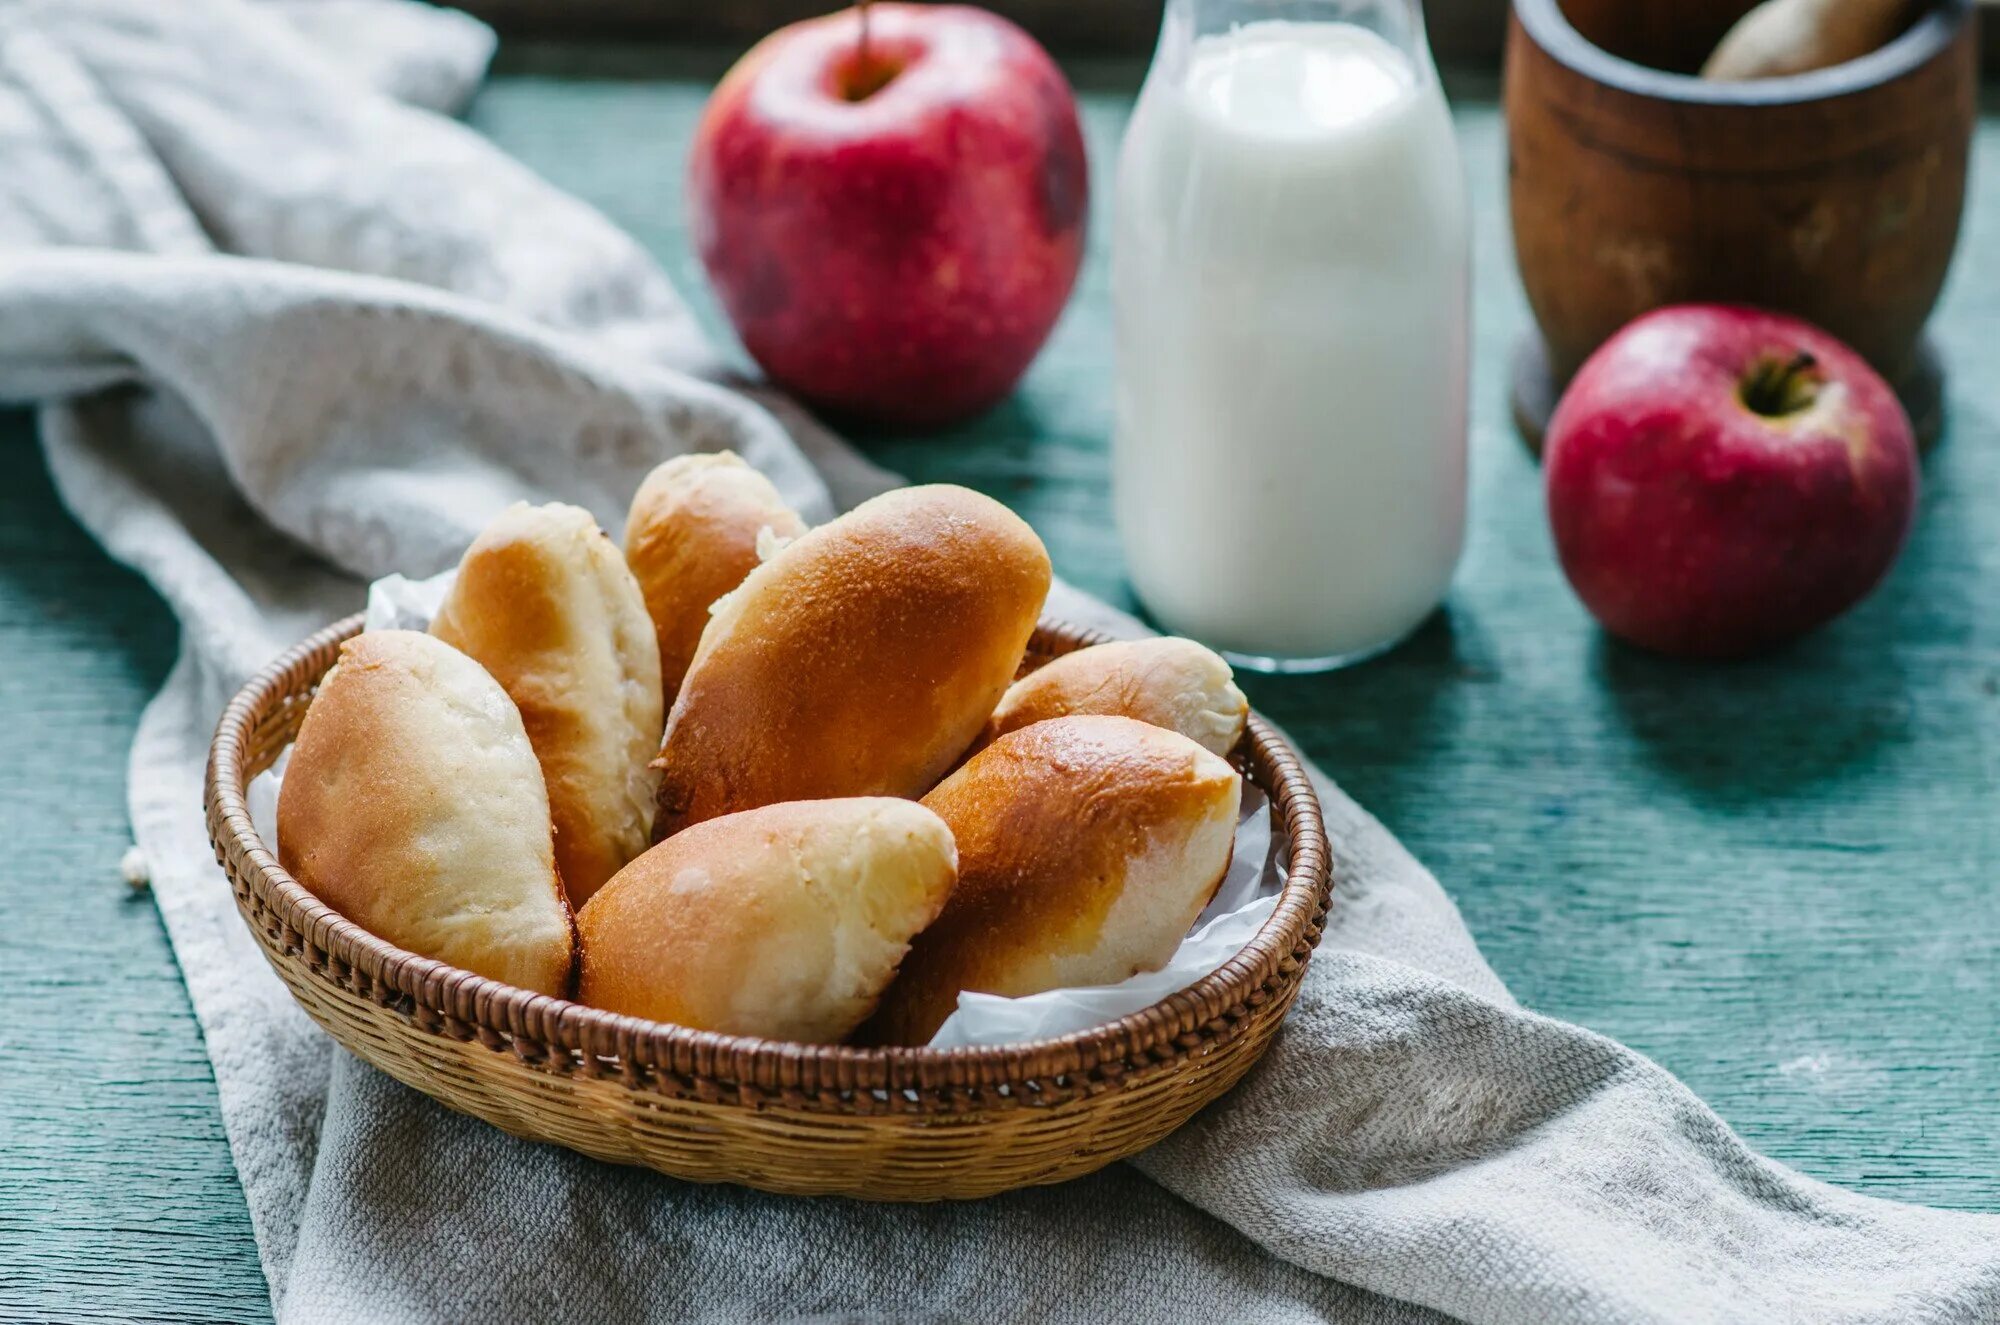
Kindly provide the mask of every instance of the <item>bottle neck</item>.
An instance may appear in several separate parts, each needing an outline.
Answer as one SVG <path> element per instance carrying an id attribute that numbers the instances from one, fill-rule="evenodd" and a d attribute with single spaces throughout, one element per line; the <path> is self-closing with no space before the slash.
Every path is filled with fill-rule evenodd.
<path id="1" fill-rule="evenodd" d="M 1188 49 L 1200 38 L 1223 34 L 1252 23 L 1276 21 L 1299 23 L 1347 23 L 1369 30 L 1403 53 L 1424 80 L 1435 77 L 1426 35 L 1421 0 L 1166 0 L 1155 65 L 1183 66 Z"/>

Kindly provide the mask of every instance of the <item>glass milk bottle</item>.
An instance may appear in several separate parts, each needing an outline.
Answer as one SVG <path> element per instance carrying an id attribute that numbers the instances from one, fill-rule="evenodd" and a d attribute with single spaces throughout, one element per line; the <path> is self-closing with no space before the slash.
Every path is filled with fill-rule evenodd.
<path id="1" fill-rule="evenodd" d="M 1414 0 L 1168 0 L 1159 45 L 1121 149 L 1112 265 L 1118 370 L 1112 481 L 1120 535 L 1135 592 L 1159 625 L 1219 647 L 1250 668 L 1303 672 L 1337 666 L 1385 650 L 1416 628 L 1443 599 L 1461 550 L 1465 513 L 1469 258 L 1464 181 L 1449 116 Z"/>

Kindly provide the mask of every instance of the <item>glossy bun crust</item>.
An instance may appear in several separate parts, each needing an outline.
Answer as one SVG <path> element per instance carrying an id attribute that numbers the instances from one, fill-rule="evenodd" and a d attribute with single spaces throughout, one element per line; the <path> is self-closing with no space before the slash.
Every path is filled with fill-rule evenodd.
<path id="1" fill-rule="evenodd" d="M 806 526 L 763 474 L 728 452 L 679 455 L 651 471 L 631 503 L 625 532 L 624 555 L 639 584 L 656 631 L 663 688 L 669 704 L 677 693 L 708 621 L 710 605 L 737 587 L 760 562 L 760 540 L 792 540 L 805 532 Z"/>
<path id="2" fill-rule="evenodd" d="M 1166 964 L 1225 875 L 1233 846 L 1242 783 L 1231 765 L 1177 733 L 1119 716 L 1078 716 L 1047 721 L 1000 737 L 923 799 L 951 829 L 959 850 L 959 880 L 943 913 L 918 939 L 861 1038 L 874 1044 L 927 1044 L 966 990 L 1018 997 L 1054 988 L 1110 984 Z"/>
<path id="3" fill-rule="evenodd" d="M 656 838 L 720 815 L 783 801 L 865 795 L 918 797 L 946 773 L 972 743 L 1018 668 L 1050 585 L 1050 560 L 1031 529 L 999 503 L 961 487 L 902 488 L 871 500 L 774 553 L 717 607 L 670 714 L 657 768 L 662 771 Z"/>
<path id="4" fill-rule="evenodd" d="M 1181 733 L 1215 754 L 1227 756 L 1241 738 L 1247 722 L 1248 704 L 1226 661 L 1210 649 L 1178 636 L 1104 643 L 1062 655 L 1011 685 L 987 725 L 986 740 L 1053 718 L 1084 714 L 1125 716 Z"/>

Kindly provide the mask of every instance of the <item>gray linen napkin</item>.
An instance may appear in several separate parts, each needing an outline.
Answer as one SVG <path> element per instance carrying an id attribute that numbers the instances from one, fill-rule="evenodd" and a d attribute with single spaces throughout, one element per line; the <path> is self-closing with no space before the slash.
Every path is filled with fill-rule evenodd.
<path id="1" fill-rule="evenodd" d="M 1365 812 L 1320 779 L 1338 853 L 1339 904 L 1296 1011 L 1271 1054 L 1232 1096 L 1135 1163 L 1067 1186 L 963 1205 L 896 1209 L 687 1185 L 517 1141 L 435 1105 L 337 1051 L 289 1001 L 239 924 L 203 835 L 199 785 L 206 744 L 226 693 L 305 631 L 359 606 L 365 579 L 448 565 L 484 519 L 513 498 L 575 500 L 615 531 L 638 476 L 667 454 L 731 446 L 767 470 L 795 503 L 822 516 L 893 481 L 774 400 L 763 405 L 716 385 L 696 328 L 659 270 L 630 240 L 442 115 L 477 84 L 492 43 L 462 16 L 390 0 L 250 6 L 238 0 L 0 0 L 0 397 L 42 402 L 43 444 L 63 500 L 112 553 L 149 577 L 183 623 L 182 656 L 141 724 L 131 761 L 131 818 L 205 1035 L 277 1314 L 283 1320 L 910 1318 L 1430 1321 L 1993 1321 L 2000 1318 L 2000 1220 L 1870 1200 L 1808 1180 L 1754 1154 L 1673 1077 L 1615 1042 L 1519 1009 L 1489 971 L 1439 885 Z M 1109 609 L 1059 587 L 1054 612 L 1129 630 Z"/>

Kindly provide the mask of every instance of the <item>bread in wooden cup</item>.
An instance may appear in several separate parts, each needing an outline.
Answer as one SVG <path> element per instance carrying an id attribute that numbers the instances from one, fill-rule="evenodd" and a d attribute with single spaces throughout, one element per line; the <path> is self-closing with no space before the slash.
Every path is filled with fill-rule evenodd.
<path id="1" fill-rule="evenodd" d="M 1227 662 L 1212 650 L 1185 638 L 1162 637 L 1104 643 L 1069 653 L 1016 681 L 1005 693 L 987 725 L 984 742 L 1051 718 L 1083 714 L 1126 716 L 1181 733 L 1213 753 L 1226 756 L 1240 740 L 1247 724 L 1248 704 Z"/>
<path id="2" fill-rule="evenodd" d="M 716 607 L 671 712 L 657 767 L 662 773 L 655 837 L 664 837 L 713 817 L 783 801 L 867 795 L 919 797 L 947 772 L 972 743 L 1017 670 L 1050 584 L 1050 560 L 1035 533 L 1003 505 L 967 489 L 942 485 L 893 490 L 777 550 Z"/>
<path id="3" fill-rule="evenodd" d="M 935 814 L 914 802 L 884 797 L 783 803 L 707 820 L 650 849 L 605 885 L 577 917 L 582 956 L 578 998 L 590 1006 L 703 1030 L 815 1043 L 839 1042 L 869 1014 L 915 935 L 939 913 L 955 879 L 955 850 L 950 833 Z"/>
<path id="4" fill-rule="evenodd" d="M 1059 717 L 1004 735 L 976 755 L 922 800 L 950 828 L 959 849 L 959 880 L 939 918 L 915 940 L 898 976 L 857 1038 L 869 1044 L 927 1044 L 967 990 L 1017 997 L 1057 988 L 1110 984 L 1166 964 L 1220 884 L 1230 862 L 1242 786 L 1230 764 L 1180 734 L 1123 716 Z"/>
<path id="5" fill-rule="evenodd" d="M 656 630 L 664 691 L 669 705 L 678 691 L 708 620 L 710 606 L 739 585 L 760 562 L 763 551 L 805 533 L 806 525 L 766 477 L 732 452 L 679 455 L 658 466 L 644 479 L 631 504 L 624 536 L 624 555 L 638 582 Z"/>
<path id="6" fill-rule="evenodd" d="M 277 813 L 278 860 L 305 888 L 349 920 L 403 948 L 530 991 L 565 994 L 572 966 L 574 933 L 556 867 L 544 778 L 517 707 L 494 679 L 474 661 L 439 640 L 407 630 L 361 633 L 345 644 L 307 711 L 282 782 Z"/>
<path id="7" fill-rule="evenodd" d="M 515 701 L 546 778 L 559 866 L 572 906 L 580 906 L 614 873 L 649 845 L 656 781 L 648 765 L 658 749 L 664 714 L 656 637 L 641 591 L 619 551 L 588 512 L 572 505 L 515 506 L 499 515 L 471 544 L 430 632 L 484 666 Z"/>

